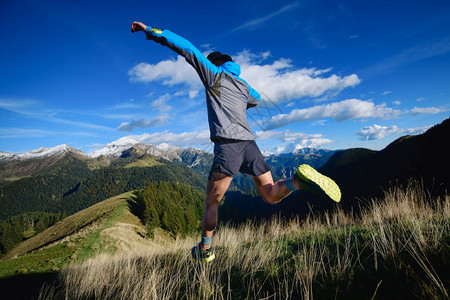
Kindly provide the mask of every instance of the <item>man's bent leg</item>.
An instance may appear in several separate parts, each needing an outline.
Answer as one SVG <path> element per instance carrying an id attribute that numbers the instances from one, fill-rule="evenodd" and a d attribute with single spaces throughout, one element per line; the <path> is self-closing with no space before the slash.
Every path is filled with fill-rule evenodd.
<path id="1" fill-rule="evenodd" d="M 302 164 L 297 168 L 296 173 L 293 179 L 281 180 L 274 183 L 270 171 L 256 177 L 253 177 L 254 181 L 261 196 L 266 203 L 278 203 L 285 197 L 290 194 L 293 190 L 302 189 L 322 195 L 326 196 L 335 202 L 339 202 L 341 199 L 341 192 L 339 186 L 330 178 L 318 172 L 310 166 L 305 164 Z"/>
<path id="2" fill-rule="evenodd" d="M 299 189 L 300 187 L 297 182 L 291 179 L 285 180 L 280 180 L 275 183 L 274 182 L 270 171 L 262 174 L 258 176 L 253 178 L 259 193 L 265 202 L 273 204 L 280 202 L 284 198 L 292 192 L 292 187 Z M 291 189 L 288 188 L 287 185 L 291 187 Z"/>
<path id="3" fill-rule="evenodd" d="M 214 231 L 217 225 L 218 207 L 220 202 L 228 188 L 233 178 L 222 173 L 216 172 L 211 172 L 207 185 L 207 195 L 205 203 L 205 212 L 203 217 L 202 226 L 202 233 L 203 239 L 207 239 L 211 238 Z M 201 244 L 203 250 L 209 247 Z"/>

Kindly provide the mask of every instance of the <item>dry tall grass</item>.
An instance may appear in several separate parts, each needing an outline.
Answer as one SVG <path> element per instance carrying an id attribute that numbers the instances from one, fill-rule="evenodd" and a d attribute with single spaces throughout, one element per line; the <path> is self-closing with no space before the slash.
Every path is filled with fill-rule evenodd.
<path id="1" fill-rule="evenodd" d="M 40 299 L 292 299 L 331 299 L 401 298 L 410 297 L 436 299 L 448 298 L 449 279 L 441 270 L 446 270 L 449 264 L 449 236 L 450 198 L 432 199 L 423 192 L 417 184 L 411 184 L 406 189 L 394 188 L 388 191 L 382 201 L 374 201 L 357 216 L 343 211 L 338 208 L 332 213 L 286 222 L 275 219 L 256 226 L 250 223 L 237 227 L 225 226 L 219 229 L 214 238 L 216 249 L 216 260 L 209 264 L 193 262 L 190 257 L 190 249 L 196 242 L 196 238 L 178 239 L 166 244 L 164 250 L 140 247 L 133 252 L 111 256 L 101 255 L 80 264 L 70 266 L 61 272 L 59 284 L 43 287 Z M 444 254 L 444 266 L 437 264 Z"/>

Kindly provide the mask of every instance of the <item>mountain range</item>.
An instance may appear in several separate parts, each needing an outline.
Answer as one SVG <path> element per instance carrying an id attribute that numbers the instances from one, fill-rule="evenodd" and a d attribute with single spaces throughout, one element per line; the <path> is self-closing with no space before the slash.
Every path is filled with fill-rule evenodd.
<path id="1" fill-rule="evenodd" d="M 67 145 L 62 145 L 51 148 L 41 148 L 24 153 L 16 153 L 0 152 L 0 219 L 29 211 L 38 211 L 57 212 L 62 209 L 68 213 L 72 213 L 96 203 L 104 197 L 114 196 L 114 192 L 126 192 L 128 188 L 142 188 L 149 180 L 178 181 L 185 181 L 203 190 L 206 185 L 206 181 L 213 158 L 213 153 L 193 148 L 183 148 L 165 144 L 155 146 L 139 143 L 129 138 L 122 138 L 90 154 L 84 152 Z M 298 150 L 288 154 L 271 155 L 266 158 L 276 178 L 290 177 L 299 163 L 309 163 L 315 167 L 319 167 L 329 159 L 334 151 L 314 149 L 304 149 L 300 152 Z M 245 193 L 256 193 L 251 179 L 239 175 L 233 182 L 230 190 L 239 190 Z"/>
<path id="2" fill-rule="evenodd" d="M 27 211 L 42 211 L 57 212 L 60 208 L 70 214 L 85 208 L 101 200 L 132 189 L 141 188 L 150 181 L 181 181 L 201 189 L 206 186 L 207 175 L 213 158 L 213 153 L 193 148 L 183 148 L 165 144 L 155 146 L 139 143 L 129 138 L 122 138 L 90 154 L 85 153 L 64 144 L 53 148 L 42 148 L 21 154 L 0 152 L 0 220 Z M 292 145 L 288 148 L 277 149 L 277 153 L 265 156 L 275 179 L 292 177 L 298 164 L 307 163 L 335 180 L 341 186 L 343 197 L 342 206 L 348 208 L 359 205 L 362 200 L 382 196 L 384 190 L 393 184 L 406 185 L 411 178 L 421 181 L 424 187 L 432 193 L 443 194 L 450 186 L 447 171 L 450 166 L 446 141 L 450 134 L 450 118 L 433 127 L 421 135 L 401 137 L 380 151 L 358 148 L 336 151 L 318 149 L 302 148 Z M 230 190 L 234 196 L 228 195 L 228 199 L 247 195 L 256 196 L 255 188 L 251 179 L 239 175 L 233 182 Z M 288 200 L 277 208 L 293 212 L 300 210 L 292 208 L 301 206 L 305 209 L 304 204 L 298 204 L 309 201 Z M 294 193 L 291 198 L 305 198 L 301 193 Z M 313 204 L 322 208 L 321 201 Z M 309 194 L 307 199 L 314 199 Z"/>
<path id="3" fill-rule="evenodd" d="M 73 159 L 84 162 L 90 170 L 108 167 L 127 166 L 153 166 L 158 160 L 184 165 L 202 175 L 207 175 L 213 160 L 213 153 L 194 148 L 185 148 L 174 146 L 164 143 L 157 146 L 139 143 L 135 140 L 127 137 L 108 144 L 103 148 L 89 154 L 65 144 L 50 148 L 41 148 L 24 153 L 16 153 L 0 152 L 0 182 L 12 182 L 22 178 L 40 174 L 57 163 Z M 307 163 L 316 168 L 324 164 L 332 155 L 336 151 L 310 148 L 300 148 L 293 144 L 290 148 L 291 152 L 286 151 L 286 147 L 275 152 L 264 152 L 266 160 L 271 167 L 275 178 L 287 178 L 292 177 L 296 167 L 302 163 Z M 234 182 L 243 181 L 241 177 Z"/>
<path id="4" fill-rule="evenodd" d="M 192 168 L 202 168 L 202 158 L 209 157 L 210 153 L 198 149 L 190 148 L 186 149 L 166 144 L 155 146 L 136 143 L 129 139 L 120 139 L 117 141 L 107 145 L 101 149 L 89 154 L 65 144 L 50 148 L 41 148 L 24 153 L 16 153 L 0 152 L 0 165 L 1 167 L 0 180 L 8 179 L 12 180 L 16 177 L 32 175 L 51 166 L 62 159 L 68 156 L 75 157 L 80 160 L 88 161 L 91 166 L 104 167 L 111 165 L 115 161 L 124 158 L 132 157 L 137 158 L 145 154 L 147 154 L 170 161 L 184 163 Z"/>
<path id="5" fill-rule="evenodd" d="M 194 148 L 185 148 L 174 146 L 164 143 L 155 146 L 141 143 L 129 137 L 125 137 L 117 140 L 89 154 L 65 144 L 50 148 L 41 148 L 23 153 L 13 153 L 0 151 L 0 166 L 2 166 L 2 170 L 0 174 L 0 180 L 9 178 L 14 180 L 14 176 L 28 176 L 49 166 L 70 154 L 84 160 L 95 160 L 99 163 L 93 163 L 101 166 L 107 166 L 118 159 L 130 157 L 137 159 L 142 155 L 147 154 L 170 161 L 184 164 L 191 168 L 204 172 L 208 172 L 212 161 L 212 153 L 202 150 Z M 276 162 L 280 158 L 297 157 L 301 157 L 315 167 L 322 166 L 335 151 L 311 148 L 301 148 L 295 144 L 291 144 L 284 147 L 275 149 L 275 151 L 266 151 L 262 154 L 270 161 Z"/>

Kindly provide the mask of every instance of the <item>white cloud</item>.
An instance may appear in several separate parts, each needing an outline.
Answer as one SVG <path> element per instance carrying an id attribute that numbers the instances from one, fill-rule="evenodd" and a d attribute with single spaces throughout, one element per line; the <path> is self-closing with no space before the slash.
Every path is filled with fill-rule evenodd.
<path id="1" fill-rule="evenodd" d="M 30 116 L 34 116 L 38 114 L 34 111 L 35 106 L 36 108 L 40 104 L 36 101 L 31 99 L 18 99 L 4 98 L 0 98 L 0 109 L 1 109 L 7 110 L 21 115 Z"/>
<path id="2" fill-rule="evenodd" d="M 305 121 L 322 119 L 325 118 L 332 118 L 338 121 L 343 121 L 352 119 L 375 118 L 382 118 L 380 119 L 392 118 L 402 113 L 402 111 L 386 107 L 386 104 L 375 105 L 373 102 L 356 99 L 349 99 L 338 102 L 310 107 L 305 109 L 295 109 L 288 114 L 280 114 L 271 118 L 267 121 L 260 121 L 259 124 L 266 130 L 282 127 L 293 123 L 297 123 Z"/>
<path id="3" fill-rule="evenodd" d="M 414 128 L 404 129 L 398 127 L 394 125 L 389 127 L 373 124 L 375 125 L 365 127 L 360 130 L 361 131 L 356 134 L 360 136 L 360 140 L 366 141 L 369 140 L 376 140 L 381 139 L 392 134 L 420 134 L 424 132 L 432 126 L 427 126 Z"/>
<path id="4" fill-rule="evenodd" d="M 154 65 L 142 62 L 138 64 L 127 72 L 130 77 L 130 81 L 137 82 L 151 82 L 155 81 L 165 85 L 172 86 L 178 84 L 185 84 L 189 86 L 191 90 L 198 90 L 202 88 L 202 84 L 198 76 L 192 66 L 187 63 L 183 57 L 177 56 L 176 60 L 164 60 Z"/>
<path id="5" fill-rule="evenodd" d="M 293 3 L 288 5 L 287 5 L 276 11 L 266 16 L 249 21 L 235 28 L 228 32 L 228 34 L 234 32 L 245 29 L 254 29 L 267 22 L 277 16 L 286 12 L 292 11 L 292 9 L 293 9 L 299 5 L 298 1 Z"/>
<path id="6" fill-rule="evenodd" d="M 123 120 L 124 119 L 132 119 L 136 117 L 134 114 L 119 113 L 115 114 L 105 113 L 100 113 L 102 114 L 97 114 L 97 116 L 107 119 Z"/>
<path id="7" fill-rule="evenodd" d="M 381 94 L 383 95 L 387 95 L 392 93 L 392 91 L 385 91 Z"/>
<path id="8" fill-rule="evenodd" d="M 173 107 L 167 104 L 167 102 L 171 97 L 171 95 L 166 93 L 155 100 L 150 104 L 150 106 L 155 107 L 161 112 L 166 112 L 170 111 Z"/>
<path id="9" fill-rule="evenodd" d="M 116 104 L 113 108 L 114 109 L 120 110 L 127 109 L 138 109 L 142 108 L 142 105 L 137 103 L 134 103 L 134 100 L 130 100 L 129 102 L 125 102 Z"/>
<path id="10" fill-rule="evenodd" d="M 197 97 L 199 93 L 200 90 L 191 90 L 185 91 L 187 90 L 180 90 L 182 91 L 178 91 L 173 95 L 177 97 L 184 96 L 186 96 L 187 95 L 189 99 L 193 99 Z"/>
<path id="11" fill-rule="evenodd" d="M 53 135 L 56 133 L 52 131 L 38 129 L 16 128 L 0 128 L 0 137 L 3 138 L 25 138 L 38 137 L 42 137 L 46 136 Z"/>
<path id="12" fill-rule="evenodd" d="M 323 139 L 306 139 L 296 143 L 298 145 L 302 147 L 300 148 L 319 148 L 326 145 L 333 143 L 333 141 L 332 140 L 321 138 Z"/>
<path id="13" fill-rule="evenodd" d="M 393 101 L 392 103 L 397 106 L 401 105 L 401 101 L 396 100 L 398 101 Z"/>
<path id="14" fill-rule="evenodd" d="M 137 120 L 133 120 L 130 122 L 125 122 L 120 125 L 117 129 L 119 131 L 127 131 L 131 132 L 132 131 L 136 128 L 145 128 L 149 127 L 160 126 L 166 123 L 168 116 L 166 115 L 161 115 L 151 120 L 147 120 L 141 119 Z"/>
<path id="15" fill-rule="evenodd" d="M 450 37 L 447 36 L 442 39 L 436 42 L 425 43 L 417 45 L 413 47 L 407 49 L 391 57 L 389 57 L 369 67 L 362 71 L 362 73 L 367 73 L 371 74 L 376 75 L 387 73 L 404 65 L 406 65 L 430 58 L 446 54 L 450 52 Z"/>
<path id="16" fill-rule="evenodd" d="M 102 125 L 78 121 L 79 117 L 78 116 L 76 122 L 69 119 L 69 115 L 73 115 L 77 116 L 79 115 L 90 116 L 89 112 L 83 111 L 65 111 L 45 108 L 43 103 L 34 100 L 28 99 L 12 99 L 0 98 L 0 109 L 4 109 L 18 114 L 27 117 L 39 120 L 46 122 L 50 122 L 84 128 L 108 131 L 112 129 Z M 64 115 L 65 119 L 57 117 L 55 117 L 59 114 Z"/>
<path id="17" fill-rule="evenodd" d="M 272 102 L 280 103 L 307 96 L 312 97 L 319 97 L 331 91 L 338 92 L 345 88 L 354 86 L 360 83 L 360 80 L 356 74 L 343 77 L 333 74 L 326 77 L 324 75 L 330 72 L 332 68 L 323 69 L 309 68 L 295 69 L 289 59 L 281 58 L 269 64 L 261 64 L 268 56 L 267 52 L 259 55 L 253 54 L 246 50 L 235 56 L 235 61 L 240 64 L 242 71 L 242 77 L 259 92 L 267 95 Z"/>
<path id="18" fill-rule="evenodd" d="M 209 130 L 206 130 L 198 132 L 192 132 L 174 133 L 167 131 L 159 132 L 150 134 L 134 135 L 128 137 L 138 142 L 147 144 L 156 145 L 163 143 L 167 143 L 169 144 L 183 147 L 184 146 L 189 146 L 206 144 L 210 144 L 210 134 Z"/>
<path id="19" fill-rule="evenodd" d="M 294 67 L 289 59 L 280 58 L 269 64 L 263 64 L 263 61 L 267 59 L 270 55 L 269 51 L 258 54 L 254 54 L 245 50 L 234 56 L 234 60 L 241 66 L 242 76 L 253 88 L 262 94 L 267 95 L 272 102 L 277 103 L 285 102 L 307 96 L 312 97 L 316 97 L 323 96 L 330 92 L 336 93 L 348 87 L 352 87 L 360 83 L 359 77 L 355 74 L 343 77 L 335 74 L 330 74 L 332 68 L 321 69 L 311 68 L 306 68 L 298 69 Z M 128 71 L 130 81 L 139 82 L 158 82 L 163 85 L 172 86 L 178 84 L 183 84 L 188 86 L 190 98 L 196 97 L 202 88 L 202 84 L 194 70 L 180 55 L 176 60 L 168 60 L 162 61 L 154 65 L 146 63 L 140 63 Z"/>
<path id="20" fill-rule="evenodd" d="M 47 118 L 46 120 L 57 123 L 62 124 L 70 125 L 72 126 L 85 128 L 99 130 L 105 131 L 109 131 L 113 129 L 105 126 L 85 122 L 73 121 L 67 119 L 55 118 Z"/>
<path id="21" fill-rule="evenodd" d="M 194 99 L 199 93 L 199 91 L 197 90 L 190 90 L 188 93 L 188 95 L 190 99 Z"/>
<path id="22" fill-rule="evenodd" d="M 423 108 L 417 107 L 413 107 L 415 108 L 411 109 L 411 113 L 414 115 L 421 114 L 437 114 L 439 113 L 448 111 L 448 109 L 433 107 L 421 107 Z"/>
<path id="23" fill-rule="evenodd" d="M 283 143 L 292 143 L 298 145 L 302 147 L 310 147 L 315 148 L 320 147 L 327 144 L 331 144 L 333 141 L 327 139 L 321 134 L 306 134 L 298 132 L 291 132 L 289 129 L 284 131 L 259 131 L 255 132 L 256 140 L 260 141 L 265 140 L 276 139 Z"/>

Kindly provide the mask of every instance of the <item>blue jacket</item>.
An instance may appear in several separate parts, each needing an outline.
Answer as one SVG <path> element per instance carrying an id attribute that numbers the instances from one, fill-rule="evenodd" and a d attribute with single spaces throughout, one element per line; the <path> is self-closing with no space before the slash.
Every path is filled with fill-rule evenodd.
<path id="1" fill-rule="evenodd" d="M 206 94 L 208 117 L 210 132 L 210 136 L 212 140 L 217 137 L 239 140 L 254 140 L 254 136 L 246 117 L 246 109 L 256 106 L 261 99 L 260 95 L 244 80 L 239 77 L 241 71 L 239 65 L 233 62 L 227 62 L 218 67 L 211 62 L 194 46 L 190 42 L 176 34 L 168 30 L 160 30 L 149 26 L 146 28 L 147 38 L 166 46 L 185 58 L 188 63 L 192 65 L 198 74 L 206 90 Z"/>

